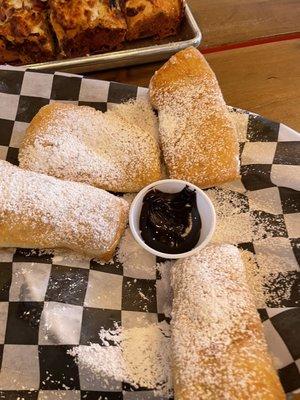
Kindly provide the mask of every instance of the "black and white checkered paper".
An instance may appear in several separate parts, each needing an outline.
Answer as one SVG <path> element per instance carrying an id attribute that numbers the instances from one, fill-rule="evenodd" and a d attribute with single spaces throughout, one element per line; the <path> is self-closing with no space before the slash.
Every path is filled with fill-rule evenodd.
<path id="1" fill-rule="evenodd" d="M 102 327 L 111 329 L 115 321 L 126 327 L 133 327 L 138 318 L 150 322 L 165 320 L 163 304 L 165 294 L 159 283 L 160 277 L 155 268 L 146 275 L 136 276 L 136 271 L 117 262 L 106 265 L 101 265 L 92 260 L 66 260 L 50 254 L 43 255 L 24 249 L 8 250 L 2 249 L 0 256 L 0 399 L 57 400 L 103 399 L 112 400 L 141 400 L 154 398 L 152 392 L 141 388 L 137 390 L 122 382 L 117 382 L 111 387 L 90 372 L 81 369 L 67 352 L 75 345 L 87 345 L 91 342 L 100 342 L 98 333 Z M 268 303 L 268 308 L 259 310 L 269 347 L 276 360 L 279 375 L 286 393 L 300 393 L 300 280 L 299 276 L 300 246 L 299 232 L 300 226 L 300 135 L 284 125 L 270 121 L 250 113 L 236 111 L 242 119 L 241 159 L 242 180 L 227 188 L 234 190 L 238 184 L 238 190 L 245 199 L 245 213 L 250 213 L 260 224 L 267 221 L 272 239 L 278 242 L 278 249 L 295 267 L 295 282 L 291 290 L 290 298 L 282 301 L 282 309 Z M 91 106 L 104 112 L 112 104 L 147 95 L 147 89 L 110 82 L 99 81 L 63 73 L 43 73 L 24 70 L 20 68 L 1 66 L 0 71 L 0 159 L 5 159 L 14 164 L 18 164 L 18 148 L 28 124 L 41 107 L 54 101 L 61 101 Z M 238 246 L 254 253 L 267 245 L 262 241 L 255 241 L 250 233 L 245 232 L 244 238 Z M 255 199 L 273 199 L 264 209 L 255 209 Z M 49 330 L 52 324 L 56 329 Z M 140 291 L 146 295 L 140 297 Z"/>

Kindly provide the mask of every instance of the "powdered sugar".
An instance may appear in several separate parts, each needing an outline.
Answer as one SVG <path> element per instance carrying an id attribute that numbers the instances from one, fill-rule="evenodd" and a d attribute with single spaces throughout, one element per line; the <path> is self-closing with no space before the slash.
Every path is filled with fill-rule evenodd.
<path id="1" fill-rule="evenodd" d="M 118 116 L 123 120 L 130 125 L 134 124 L 135 125 L 140 127 L 143 131 L 148 132 L 154 137 L 157 142 L 159 141 L 158 126 L 158 121 L 153 111 L 148 98 L 144 99 L 134 100 L 129 100 L 128 102 L 120 104 L 114 104 L 113 107 L 114 114 Z"/>
<path id="2" fill-rule="evenodd" d="M 257 308 L 262 308 L 270 305 L 274 306 L 282 305 L 282 300 L 288 300 L 293 281 L 289 273 L 298 269 L 296 260 L 290 249 L 290 245 L 289 240 L 282 236 L 284 231 L 284 226 L 280 224 L 281 220 L 280 216 L 275 215 L 267 218 L 262 211 L 251 212 L 249 208 L 249 198 L 247 192 L 241 193 L 224 188 L 216 188 L 205 191 L 213 202 L 217 216 L 217 222 L 216 229 L 212 242 L 221 244 L 226 243 L 237 245 L 241 243 L 251 243 L 255 248 L 255 254 L 247 250 L 242 250 L 242 256 L 247 272 L 248 282 L 255 296 L 255 300 Z M 251 196 L 251 209 L 259 210 L 262 205 L 262 199 Z M 278 276 L 286 277 L 286 283 L 283 278 L 280 280 L 281 290 L 278 283 L 276 289 L 274 286 Z M 266 199 L 269 209 L 275 207 Z"/>
<path id="3" fill-rule="evenodd" d="M 158 312 L 163 313 L 166 317 L 171 317 L 172 302 L 173 296 L 171 284 L 171 272 L 174 261 L 166 261 L 157 264 L 156 268 L 160 279 L 156 279 L 156 286 L 157 302 Z"/>
<path id="4" fill-rule="evenodd" d="M 247 142 L 248 140 L 247 136 L 248 124 L 249 114 L 243 110 L 239 110 L 235 111 L 232 107 L 228 106 L 226 107 L 229 109 L 231 118 L 236 128 L 239 143 L 240 142 Z"/>
<path id="5" fill-rule="evenodd" d="M 157 73 L 152 79 L 150 85 L 150 95 L 153 105 L 159 112 L 159 128 L 164 158 L 172 178 L 183 179 L 196 184 L 201 187 L 212 186 L 236 178 L 239 174 L 238 146 L 236 130 L 223 98 L 215 76 L 204 60 L 195 49 L 189 48 L 173 56 Z"/>
<path id="6" fill-rule="evenodd" d="M 183 86 L 182 89 L 176 89 L 176 101 L 172 98 L 173 94 L 164 101 L 169 104 L 163 108 L 159 114 L 161 140 L 164 152 L 164 157 L 169 168 L 171 177 L 180 177 L 180 165 L 183 161 L 186 169 L 187 167 L 185 179 L 191 181 L 199 179 L 199 183 L 205 177 L 210 175 L 210 179 L 216 179 L 217 182 L 227 181 L 228 167 L 230 172 L 234 165 L 221 165 L 220 160 L 223 153 L 232 151 L 232 144 L 228 142 L 228 133 L 232 128 L 230 119 L 223 125 L 224 134 L 212 143 L 209 141 L 208 134 L 211 135 L 214 128 L 214 119 L 216 114 L 220 114 L 228 112 L 220 94 L 210 90 L 206 87 L 201 79 L 201 82 L 195 82 L 190 86 Z M 208 104 L 218 104 L 218 100 L 223 102 L 214 108 L 208 107 Z M 210 132 L 205 133 L 206 128 L 206 124 L 210 124 Z M 199 176 L 195 177 L 197 165 Z M 235 169 L 238 170 L 238 163 L 235 159 L 236 164 Z M 203 95 L 203 98 L 199 105 L 199 100 Z M 197 112 L 193 109 L 197 106 Z M 194 171 L 189 174 L 189 170 Z"/>
<path id="7" fill-rule="evenodd" d="M 136 387 L 145 387 L 149 389 L 154 389 L 155 394 L 159 396 L 170 394 L 172 385 L 171 378 L 171 365 L 170 330 L 168 324 L 164 322 L 157 324 L 150 324 L 146 326 L 127 329 L 116 326 L 114 329 L 108 330 L 102 329 L 99 333 L 101 344 L 92 343 L 90 346 L 81 346 L 73 348 L 69 353 L 76 357 L 78 364 L 97 376 L 102 379 L 112 379 L 115 381 L 125 381 Z"/>
<path id="8" fill-rule="evenodd" d="M 256 365 L 262 365 L 271 370 L 271 362 L 268 358 L 258 316 L 254 307 L 253 299 L 247 284 L 244 267 L 239 255 L 238 249 L 229 245 L 207 247 L 197 254 L 187 259 L 179 260 L 174 264 L 172 272 L 172 284 L 174 291 L 174 296 L 172 318 L 172 347 L 174 360 L 175 382 L 175 389 L 178 397 L 209 399 L 215 397 L 225 399 L 232 399 L 232 393 L 238 393 L 241 399 L 244 394 L 254 399 L 261 399 L 270 394 L 270 388 L 261 375 L 263 370 L 247 370 L 243 365 L 243 358 Z M 238 351 L 240 364 L 236 362 L 236 351 Z M 258 395 L 256 382 L 261 382 Z"/>
<path id="9" fill-rule="evenodd" d="M 237 193 L 230 190 L 217 188 L 215 189 L 210 189 L 206 192 L 212 201 L 216 211 L 217 219 L 216 229 L 212 241 L 215 243 L 223 244 L 221 243 L 236 244 L 246 242 L 250 242 L 252 239 L 252 227 L 249 213 L 244 211 L 247 210 L 247 198 L 242 194 Z"/>
<path id="10" fill-rule="evenodd" d="M 69 104 L 55 103 L 41 109 L 35 117 L 27 130 L 24 141 L 21 147 L 19 157 L 21 167 L 61 178 L 83 182 L 108 190 L 119 192 L 138 191 L 144 186 L 161 177 L 160 164 L 160 153 L 157 138 L 157 122 L 149 103 L 143 100 L 137 100 L 126 104 L 115 105 L 113 109 L 103 113 L 90 107 Z M 141 119 L 143 123 L 137 123 Z"/>
<path id="11" fill-rule="evenodd" d="M 1 217 L 5 216 L 5 224 L 1 227 L 4 231 L 1 244 L 8 247 L 12 245 L 23 247 L 61 247 L 77 250 L 90 255 L 101 255 L 110 251 L 115 244 L 126 222 L 127 202 L 99 189 L 78 183 L 59 180 L 48 176 L 27 171 L 18 168 L 5 161 L 0 161 L 0 193 Z M 27 236 L 21 233 L 25 228 Z"/>
<path id="12" fill-rule="evenodd" d="M 284 300 L 290 300 L 291 290 L 296 279 L 293 273 L 295 270 L 295 265 L 283 256 L 279 257 L 272 253 L 272 251 L 254 254 L 252 252 L 245 250 L 241 250 L 241 256 L 246 270 L 248 283 L 253 294 L 254 294 L 255 302 L 257 308 L 263 308 L 267 306 L 272 307 L 282 307 Z"/>
<path id="13" fill-rule="evenodd" d="M 69 353 L 75 356 L 80 367 L 87 371 L 88 375 L 95 376 L 111 388 L 112 382 L 125 381 L 136 387 L 143 387 L 154 390 L 154 394 L 159 397 L 170 395 L 172 389 L 171 370 L 171 358 L 170 329 L 168 323 L 151 324 L 141 321 L 135 326 L 121 328 L 116 323 L 114 329 L 109 330 L 101 329 L 99 333 L 101 344 L 92 343 L 88 346 L 76 347 Z M 128 227 L 121 241 L 117 253 L 117 258 L 123 265 L 126 275 L 142 278 L 155 278 L 158 270 L 159 277 L 156 281 L 158 306 L 166 315 L 170 315 L 171 309 L 171 298 L 170 273 L 172 262 L 168 261 L 157 263 L 156 258 L 137 245 Z M 147 302 L 148 298 L 141 288 L 137 288 L 137 294 Z"/>
<path id="14" fill-rule="evenodd" d="M 266 298 L 264 288 L 264 281 L 269 273 L 262 273 L 257 264 L 255 259 L 255 255 L 252 252 L 245 250 L 240 251 L 242 260 L 245 268 L 247 280 L 250 289 L 254 296 L 255 303 L 257 308 L 262 308 L 266 306 L 265 301 L 266 303 Z"/>
<path id="15" fill-rule="evenodd" d="M 127 270 L 132 277 L 155 278 L 156 262 L 156 257 L 151 254 L 141 247 L 135 240 L 133 236 L 129 227 L 128 227 L 120 241 L 117 251 L 116 256 L 118 261 L 122 263 L 123 267 Z"/>
<path id="16" fill-rule="evenodd" d="M 176 330 L 176 321 L 177 309 L 181 310 L 185 310 L 185 318 L 192 314 L 195 321 L 203 321 L 203 328 L 201 342 L 201 349 L 205 348 L 212 343 L 216 343 L 216 353 L 223 347 L 227 345 L 224 335 L 229 335 L 230 331 L 236 323 L 236 321 L 233 316 L 243 311 L 251 304 L 251 297 L 248 290 L 245 290 L 246 286 L 243 265 L 239 257 L 238 251 L 234 246 L 224 245 L 219 247 L 215 246 L 208 247 L 198 254 L 190 258 L 177 261 L 173 267 L 172 272 L 172 285 L 176 293 L 174 307 L 175 318 L 174 322 Z M 227 295 L 234 290 L 236 298 Z M 205 324 L 209 324 L 211 328 L 209 331 Z"/>

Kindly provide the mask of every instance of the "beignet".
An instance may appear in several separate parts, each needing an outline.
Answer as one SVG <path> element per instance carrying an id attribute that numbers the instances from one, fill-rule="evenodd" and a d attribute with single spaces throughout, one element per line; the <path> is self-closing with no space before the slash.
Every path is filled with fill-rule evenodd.
<path id="1" fill-rule="evenodd" d="M 60 103 L 53 103 L 42 108 L 33 119 L 26 132 L 19 154 L 20 167 L 26 169 L 55 176 L 58 178 L 82 182 L 107 190 L 117 192 L 135 192 L 161 177 L 160 152 L 157 139 L 153 133 L 156 127 L 156 120 L 149 104 L 143 103 L 145 109 L 140 116 L 141 122 L 127 116 L 132 112 L 136 114 L 135 107 L 139 107 L 137 102 L 116 105 L 113 110 L 104 113 L 97 111 L 91 107 Z"/>
<path id="2" fill-rule="evenodd" d="M 127 220 L 128 205 L 126 201 L 109 193 L 85 184 L 61 180 L 53 177 L 21 169 L 1 159 L 0 164 L 0 247 L 49 248 L 63 248 L 68 249 L 105 260 L 110 259 L 126 226 Z"/>
<path id="3" fill-rule="evenodd" d="M 164 158 L 171 178 L 186 180 L 191 182 L 200 187 L 209 187 L 239 178 L 239 149 L 236 129 L 224 100 L 215 75 L 200 52 L 194 48 L 188 48 L 171 57 L 153 77 L 150 84 L 150 95 L 152 103 L 159 113 L 159 126 L 160 136 Z"/>

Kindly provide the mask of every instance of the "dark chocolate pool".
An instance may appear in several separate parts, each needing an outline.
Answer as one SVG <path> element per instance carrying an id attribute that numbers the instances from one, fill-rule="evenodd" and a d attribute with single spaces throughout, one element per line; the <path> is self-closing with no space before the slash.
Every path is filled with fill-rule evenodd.
<path id="1" fill-rule="evenodd" d="M 192 189 L 187 185 L 184 189 L 176 193 L 166 193 L 156 189 L 151 190 L 144 196 L 139 225 L 142 238 L 148 246 L 162 253 L 177 254 L 188 252 L 194 248 L 199 241 L 201 229 L 201 220 L 196 199 L 196 191 Z"/>

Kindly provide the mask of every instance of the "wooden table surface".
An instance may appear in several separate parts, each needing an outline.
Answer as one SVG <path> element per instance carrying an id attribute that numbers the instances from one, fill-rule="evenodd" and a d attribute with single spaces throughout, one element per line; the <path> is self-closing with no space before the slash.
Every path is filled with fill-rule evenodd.
<path id="1" fill-rule="evenodd" d="M 217 76 L 225 98 L 228 104 L 255 112 L 274 120 L 285 123 L 300 132 L 300 0 L 188 0 L 203 35 L 203 40 L 200 47 Z M 118 69 L 90 74 L 91 77 L 144 86 L 148 86 L 149 81 L 155 70 L 159 68 L 162 63 L 157 63 Z"/>

